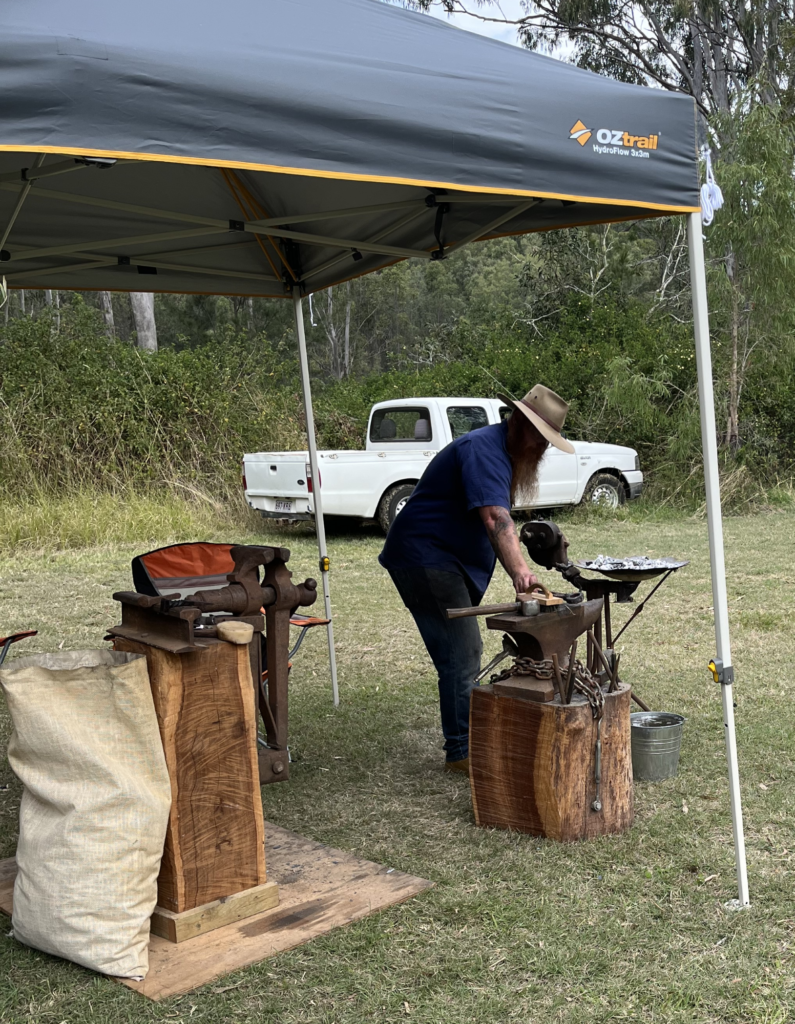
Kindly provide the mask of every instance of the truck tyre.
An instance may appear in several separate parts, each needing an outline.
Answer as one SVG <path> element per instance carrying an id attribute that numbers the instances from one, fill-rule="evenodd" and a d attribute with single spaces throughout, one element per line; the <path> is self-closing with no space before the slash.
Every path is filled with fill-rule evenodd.
<path id="1" fill-rule="evenodd" d="M 385 535 L 387 534 L 394 520 L 414 491 L 416 485 L 411 483 L 397 485 L 388 490 L 383 496 L 379 505 L 377 513 L 377 519 Z"/>
<path id="2" fill-rule="evenodd" d="M 592 477 L 587 486 L 583 498 L 583 503 L 588 503 L 614 509 L 625 502 L 626 496 L 624 485 L 617 477 L 610 473 L 597 473 Z"/>

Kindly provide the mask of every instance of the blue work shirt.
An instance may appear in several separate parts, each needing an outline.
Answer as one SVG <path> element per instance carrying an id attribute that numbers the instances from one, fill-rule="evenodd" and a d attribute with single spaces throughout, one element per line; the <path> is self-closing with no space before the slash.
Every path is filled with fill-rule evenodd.
<path id="1" fill-rule="evenodd" d="M 497 560 L 478 510 L 484 506 L 511 507 L 512 464 L 507 451 L 507 421 L 468 432 L 440 451 L 429 465 L 410 498 L 391 526 L 379 561 L 385 568 L 424 567 L 463 573 L 482 595 L 486 591 Z"/>

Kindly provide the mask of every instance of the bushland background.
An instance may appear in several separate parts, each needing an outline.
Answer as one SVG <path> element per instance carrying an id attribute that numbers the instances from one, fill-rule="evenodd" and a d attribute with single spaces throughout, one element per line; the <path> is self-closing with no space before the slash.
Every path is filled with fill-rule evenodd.
<path id="1" fill-rule="evenodd" d="M 669 218 L 491 240 L 436 263 L 405 263 L 314 295 L 306 313 L 320 446 L 338 448 L 362 446 L 369 406 L 381 398 L 417 395 L 490 395 L 503 388 L 519 396 L 539 381 L 571 401 L 568 431 L 575 438 L 628 444 L 638 449 L 647 478 L 646 496 L 625 515 L 665 509 L 703 514 L 699 425 L 684 218 Z M 240 459 L 246 451 L 305 447 L 291 307 L 288 302 L 225 297 L 19 291 L 8 294 L 0 315 L 0 544 L 6 547 L 54 542 L 69 545 L 203 531 L 207 524 L 247 519 L 240 484 Z M 795 426 L 795 166 L 795 43 L 790 2 L 718 0 L 710 6 L 633 4 L 649 20 L 645 34 L 628 24 L 624 4 L 582 2 L 571 5 L 528 4 L 518 28 L 526 45 L 542 48 L 564 43 L 572 60 L 613 77 L 692 93 L 696 102 L 700 137 L 711 145 L 725 204 L 705 231 L 724 500 L 728 512 L 791 504 Z M 472 8 L 480 16 L 498 17 L 499 9 L 485 1 Z"/>

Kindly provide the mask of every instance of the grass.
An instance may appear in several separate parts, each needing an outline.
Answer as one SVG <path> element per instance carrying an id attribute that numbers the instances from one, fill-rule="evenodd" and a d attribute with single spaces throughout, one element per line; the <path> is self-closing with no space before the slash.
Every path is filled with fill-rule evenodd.
<path id="1" fill-rule="evenodd" d="M 467 1024 L 615 1021 L 782 1024 L 795 1019 L 794 785 L 792 588 L 795 583 L 795 514 L 787 511 L 726 521 L 728 579 L 737 681 L 737 724 L 753 908 L 739 914 L 723 907 L 736 894 L 719 691 L 705 672 L 714 645 L 705 522 L 671 517 L 653 523 L 598 519 L 567 522 L 571 555 L 642 553 L 688 557 L 692 563 L 667 583 L 625 636 L 624 675 L 652 707 L 680 712 L 687 717 L 679 777 L 663 783 L 636 785 L 636 825 L 624 835 L 569 846 L 474 826 L 466 778 L 444 774 L 433 672 L 409 618 L 376 560 L 381 541 L 373 530 L 338 532 L 330 540 L 342 706 L 332 708 L 323 637 L 310 636 L 297 659 L 291 681 L 291 746 L 295 760 L 291 782 L 263 789 L 266 817 L 283 826 L 434 881 L 436 888 L 410 901 L 177 999 L 153 1005 L 114 983 L 65 962 L 20 947 L 0 929 L 0 1019 L 4 1022 L 221 1022 L 253 1020 L 283 1024 L 359 1024 L 368 1021 Z M 26 550 L 0 557 L 0 619 L 4 630 L 39 628 L 26 652 L 101 646 L 104 628 L 118 618 L 111 592 L 129 586 L 129 557 L 147 545 L 137 542 L 68 550 Z M 244 539 L 287 544 L 296 576 L 311 575 L 317 560 L 312 537 L 305 529 L 278 532 L 271 528 Z M 5 761 L 0 764 L 0 856 L 14 851 L 19 789 Z M 487 601 L 509 598 L 508 580 L 498 572 Z M 500 635 L 490 633 L 485 654 L 496 650 Z M 10 726 L 3 710 L 0 725 L 4 740 Z"/>

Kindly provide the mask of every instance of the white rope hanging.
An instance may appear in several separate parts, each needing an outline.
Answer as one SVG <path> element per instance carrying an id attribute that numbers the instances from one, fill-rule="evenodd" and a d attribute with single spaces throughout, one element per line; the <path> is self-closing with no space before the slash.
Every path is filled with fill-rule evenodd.
<path id="1" fill-rule="evenodd" d="M 701 186 L 700 199 L 702 224 L 708 227 L 712 222 L 716 211 L 722 207 L 724 201 L 720 187 L 716 183 L 712 167 L 711 152 L 709 148 L 705 146 L 702 150 L 702 156 L 705 162 L 705 183 Z"/>

